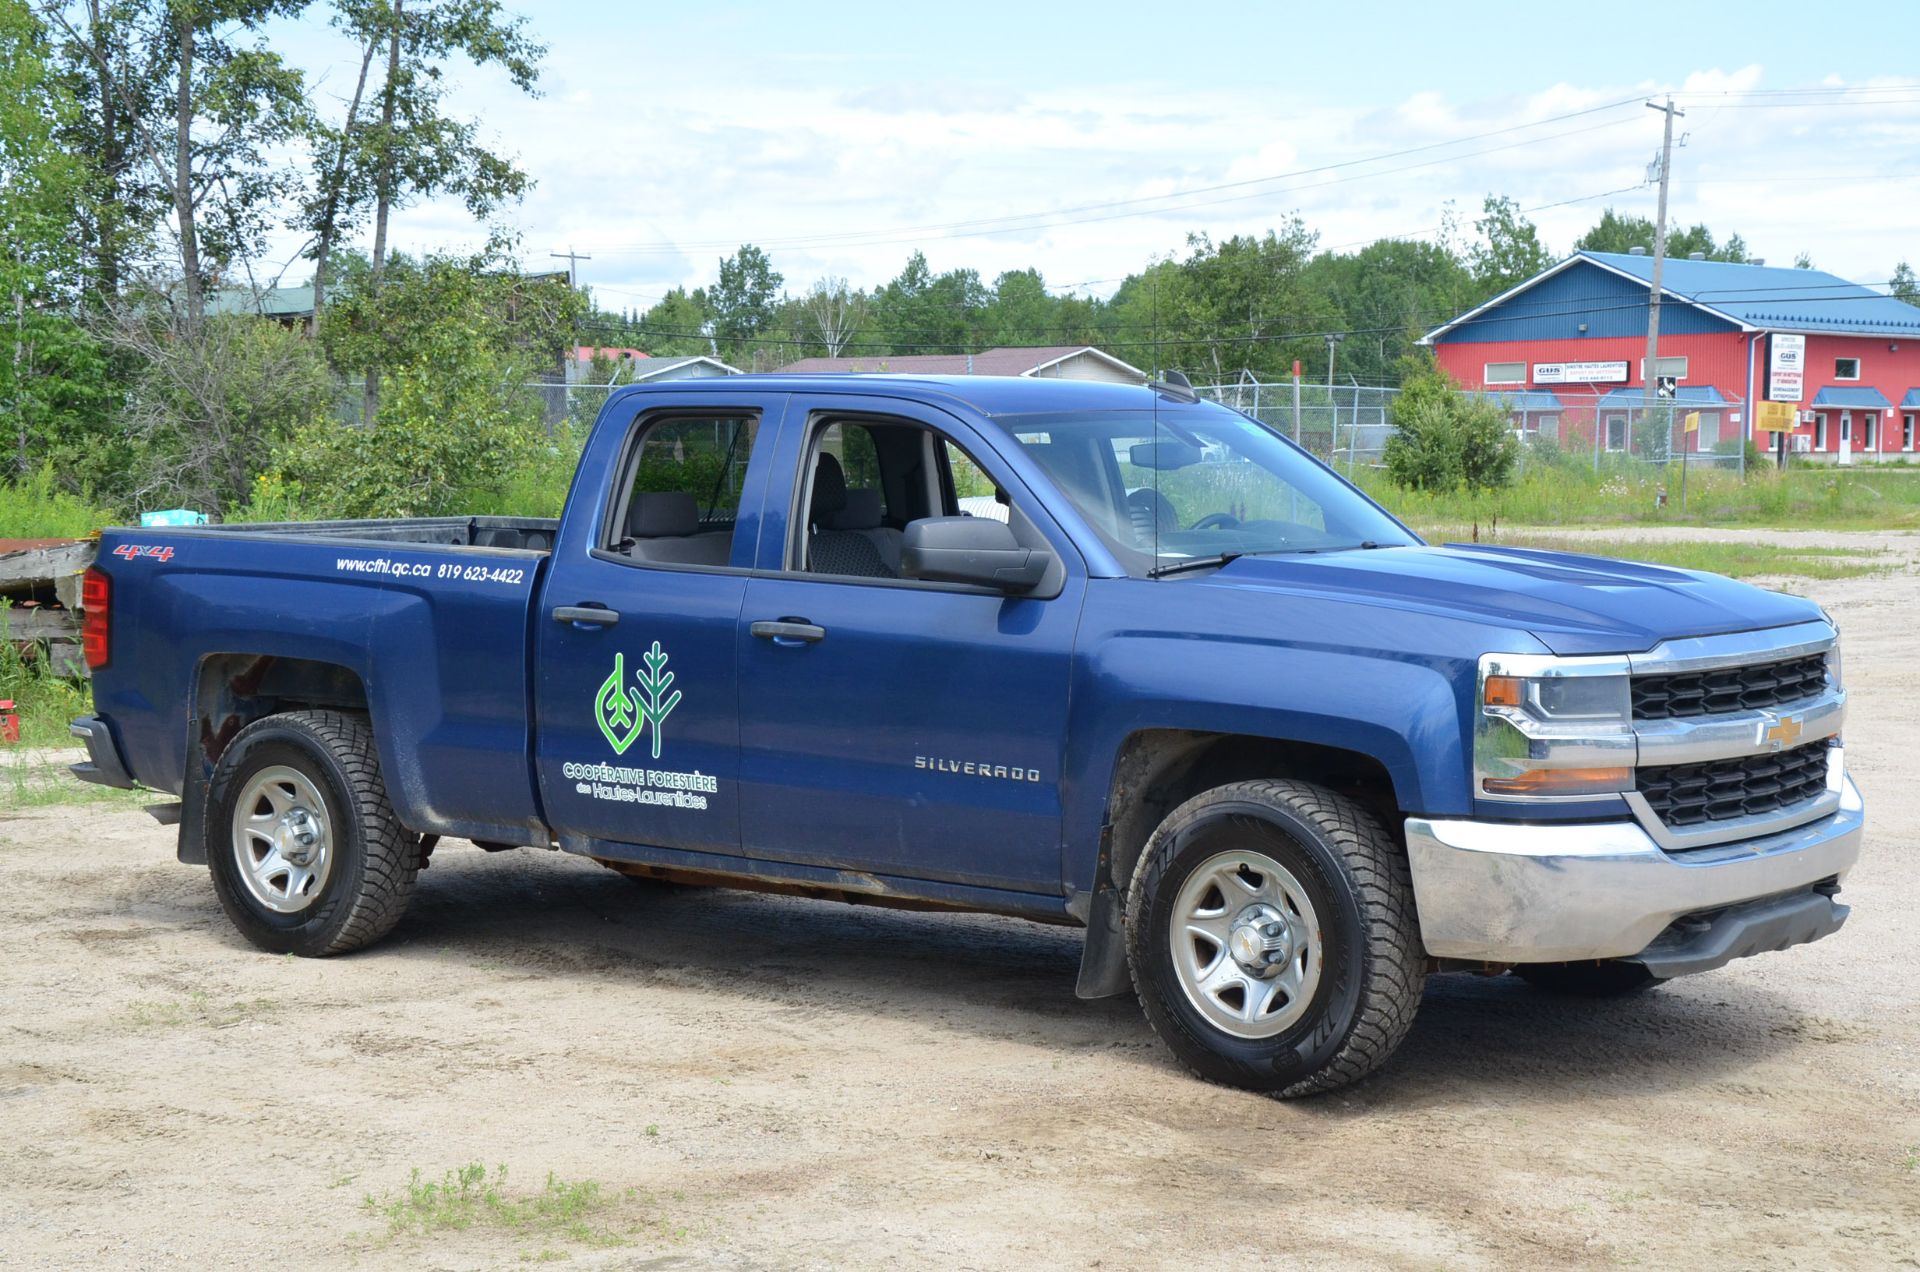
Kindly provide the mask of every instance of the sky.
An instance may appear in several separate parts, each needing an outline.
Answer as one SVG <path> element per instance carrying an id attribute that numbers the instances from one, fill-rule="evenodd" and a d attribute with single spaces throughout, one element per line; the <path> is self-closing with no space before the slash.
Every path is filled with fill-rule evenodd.
<path id="1" fill-rule="evenodd" d="M 1646 180 L 1663 122 L 1643 101 L 1672 92 L 1687 114 L 1677 122 L 1670 220 L 1741 233 L 1753 254 L 1782 265 L 1804 251 L 1818 267 L 1879 286 L 1901 259 L 1920 265 L 1920 3 L 1853 0 L 1841 14 L 1802 2 L 1545 4 L 1237 3 L 710 4 L 651 11 L 627 4 L 506 2 L 548 47 L 540 98 L 525 99 L 500 74 L 455 64 L 450 104 L 536 180 L 529 197 L 502 215 L 531 267 L 569 250 L 604 308 L 643 310 L 670 287 L 706 285 L 739 243 L 762 245 L 795 294 L 825 276 L 866 288 L 886 282 L 917 249 L 935 270 L 1039 268 L 1051 290 L 1103 296 L 1155 259 L 1186 254 L 1188 234 L 1257 234 L 1298 214 L 1330 250 L 1353 250 L 1378 237 L 1437 237 L 1451 214 L 1464 238 L 1489 192 L 1515 198 L 1557 256 L 1608 207 L 1652 217 L 1656 196 Z M 313 79 L 315 107 L 338 116 L 358 62 L 320 20 L 274 35 Z M 408 207 L 394 221 L 395 244 L 407 251 L 471 248 L 485 236 L 456 201 Z"/>

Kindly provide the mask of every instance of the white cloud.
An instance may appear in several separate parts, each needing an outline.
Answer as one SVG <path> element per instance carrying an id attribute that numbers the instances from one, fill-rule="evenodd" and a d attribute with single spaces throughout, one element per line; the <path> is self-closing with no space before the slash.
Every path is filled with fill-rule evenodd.
<path id="1" fill-rule="evenodd" d="M 824 273 L 867 287 L 886 281 L 917 247 L 936 269 L 972 266 L 989 280 L 1001 270 L 1037 266 L 1055 286 L 1118 278 L 1183 245 L 1187 232 L 1258 233 L 1297 211 L 1329 246 L 1433 230 L 1450 201 L 1469 224 L 1489 191 L 1533 208 L 1638 184 L 1659 141 L 1659 116 L 1638 104 L 1659 85 L 1569 81 L 1523 95 L 1466 100 L 1416 89 L 1386 107 L 1298 101 L 1274 85 L 1221 85 L 1185 92 L 1137 82 L 1073 91 L 1045 86 L 1014 94 L 992 85 L 933 81 L 905 88 L 856 83 L 859 67 L 815 59 L 793 63 L 791 73 L 720 84 L 698 75 L 637 82 L 619 50 L 568 49 L 566 82 L 534 102 L 478 83 L 459 98 L 539 182 L 513 217 L 531 262 L 571 245 L 594 257 L 581 271 L 609 303 L 641 307 L 668 287 L 709 282 L 717 259 L 744 240 L 763 244 L 796 292 Z M 1920 79 L 1876 80 L 1884 92 L 1755 99 L 1738 94 L 1795 86 L 1754 66 L 1698 69 L 1682 82 L 1687 144 L 1676 156 L 1672 219 L 1741 233 L 1755 252 L 1783 262 L 1804 249 L 1824 268 L 1877 283 L 1900 257 L 1920 252 L 1910 211 L 1920 190 Z M 433 203 L 402 212 L 394 233 L 402 247 L 467 246 L 483 237 L 456 205 Z M 1637 190 L 1534 212 L 1548 245 L 1564 250 L 1608 205 L 1650 216 L 1652 192 Z M 1522 124 L 1536 127 L 1256 186 L 1182 198 L 1179 192 L 1343 164 Z M 1538 122 L 1626 99 L 1621 108 L 1551 123 Z M 1135 206 L 1065 210 L 1130 200 L 1159 200 Z M 1829 77 L 1827 88 L 1861 87 Z"/>

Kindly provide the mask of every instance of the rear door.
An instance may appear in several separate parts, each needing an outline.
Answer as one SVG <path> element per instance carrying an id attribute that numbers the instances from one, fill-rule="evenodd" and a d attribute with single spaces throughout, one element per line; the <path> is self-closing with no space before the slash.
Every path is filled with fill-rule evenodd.
<path id="1" fill-rule="evenodd" d="M 747 856 L 1057 896 L 1061 881 L 1061 777 L 1071 656 L 1085 584 L 1083 567 L 1066 538 L 972 428 L 937 410 L 903 402 L 877 411 L 873 399 L 794 396 L 783 431 L 773 492 L 792 483 L 793 498 L 768 497 L 759 572 L 747 582 L 740 636 L 742 719 L 742 839 Z M 893 539 L 916 516 L 958 514 L 962 497 L 997 516 L 1018 518 L 1062 559 L 1061 577 L 1048 596 L 1022 597 L 898 578 Z M 811 494 L 825 452 L 846 488 L 845 500 Z M 878 545 L 870 553 L 845 536 L 858 534 Z M 1012 510 L 993 499 L 996 489 L 1009 492 Z"/>
<path id="2" fill-rule="evenodd" d="M 758 534 L 760 439 L 773 433 L 784 397 L 743 392 L 739 394 L 638 395 L 621 444 L 599 453 L 610 477 L 583 470 L 572 499 L 597 499 L 590 538 L 563 538 L 552 559 L 542 609 L 536 613 L 536 768 L 548 821 L 564 838 L 633 844 L 727 854 L 738 854 L 738 688 L 735 635 Z"/>

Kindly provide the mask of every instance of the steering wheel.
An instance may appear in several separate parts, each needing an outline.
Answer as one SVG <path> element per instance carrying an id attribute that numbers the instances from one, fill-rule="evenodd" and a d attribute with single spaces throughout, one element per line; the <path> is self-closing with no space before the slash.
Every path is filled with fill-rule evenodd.
<path id="1" fill-rule="evenodd" d="M 1240 519 L 1228 513 L 1222 512 L 1217 512 L 1204 516 L 1189 527 L 1190 530 L 1221 529 L 1234 529 L 1240 527 L 1241 523 Z"/>

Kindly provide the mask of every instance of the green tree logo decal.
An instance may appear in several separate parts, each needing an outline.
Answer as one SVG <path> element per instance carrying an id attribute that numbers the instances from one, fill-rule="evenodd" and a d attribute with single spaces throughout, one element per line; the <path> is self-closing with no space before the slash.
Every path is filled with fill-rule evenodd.
<path id="1" fill-rule="evenodd" d="M 613 670 L 600 687 L 595 700 L 595 721 L 617 756 L 623 755 L 651 724 L 651 757 L 658 760 L 662 749 L 662 725 L 681 699 L 681 692 L 671 689 L 676 674 L 665 670 L 669 657 L 655 640 L 648 652 L 642 655 L 644 669 L 635 673 L 638 691 L 630 690 L 625 683 L 624 655 L 616 652 Z"/>
<path id="2" fill-rule="evenodd" d="M 663 670 L 669 658 L 656 640 L 648 653 L 641 656 L 647 670 L 636 673 L 636 679 L 645 695 L 645 701 L 641 705 L 641 715 L 652 725 L 651 754 L 653 759 L 659 759 L 661 754 L 663 723 L 681 699 L 681 693 L 677 690 L 667 694 L 675 678 L 674 673 Z"/>
<path id="3" fill-rule="evenodd" d="M 637 696 L 626 689 L 623 654 L 616 653 L 613 671 L 600 687 L 595 703 L 596 719 L 600 729 L 617 755 L 623 755 L 637 738 L 644 726 L 643 705 Z"/>

